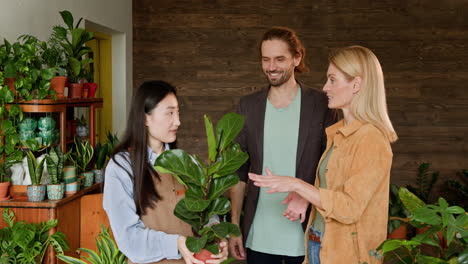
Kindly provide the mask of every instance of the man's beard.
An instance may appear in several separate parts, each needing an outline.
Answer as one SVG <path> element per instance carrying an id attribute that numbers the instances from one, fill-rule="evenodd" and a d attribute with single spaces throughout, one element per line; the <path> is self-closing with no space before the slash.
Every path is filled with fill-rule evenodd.
<path id="1" fill-rule="evenodd" d="M 283 71 L 266 71 L 264 74 L 271 86 L 276 87 L 278 87 L 282 85 L 288 81 L 291 77 L 293 73 L 294 69 L 294 68 Z M 274 80 L 271 80 L 269 76 L 270 73 L 280 73 L 280 77 Z"/>

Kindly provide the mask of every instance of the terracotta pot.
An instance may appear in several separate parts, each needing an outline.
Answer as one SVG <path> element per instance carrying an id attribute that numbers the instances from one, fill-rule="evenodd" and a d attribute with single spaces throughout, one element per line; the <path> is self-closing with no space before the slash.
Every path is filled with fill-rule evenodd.
<path id="1" fill-rule="evenodd" d="M 56 94 L 57 98 L 64 98 L 64 94 L 65 86 L 67 79 L 67 77 L 59 76 L 55 76 L 57 77 L 52 78 L 50 82 L 51 82 L 50 87 L 51 89 L 56 91 Z"/>
<path id="2" fill-rule="evenodd" d="M 10 184 L 10 181 L 5 181 L 7 182 L 1 182 L 0 185 L 0 201 L 8 200 L 10 197 L 8 196 L 8 192 Z"/>
<path id="3" fill-rule="evenodd" d="M 195 253 L 194 256 L 197 259 L 203 261 L 203 263 L 206 263 L 206 260 L 214 259 L 210 256 L 214 254 L 205 249 L 202 249 L 199 253 Z"/>
<path id="4" fill-rule="evenodd" d="M 10 194 L 13 199 L 18 200 L 27 200 L 27 185 L 11 185 L 10 188 Z"/>
<path id="5" fill-rule="evenodd" d="M 97 88 L 97 84 L 95 83 L 85 83 L 84 86 L 88 87 L 88 98 L 94 98 L 96 93 Z"/>
<path id="6" fill-rule="evenodd" d="M 398 227 L 399 228 L 394 229 L 392 233 L 388 234 L 388 238 L 391 239 L 399 239 L 404 240 L 406 239 L 407 231 L 407 225 L 403 223 Z"/>
<path id="7" fill-rule="evenodd" d="M 81 98 L 82 94 L 83 83 L 69 83 L 68 88 L 69 86 L 69 92 L 68 96 L 71 98 Z"/>
<path id="8" fill-rule="evenodd" d="M 5 78 L 5 81 L 8 86 L 9 86 L 10 90 L 12 90 L 13 93 L 16 93 L 15 84 L 14 86 L 16 79 L 15 77 L 8 77 L 10 78 Z"/>

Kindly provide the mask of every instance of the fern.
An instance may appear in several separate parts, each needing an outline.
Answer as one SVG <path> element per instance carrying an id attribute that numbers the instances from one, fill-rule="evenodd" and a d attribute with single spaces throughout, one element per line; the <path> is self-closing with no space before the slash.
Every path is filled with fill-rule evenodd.
<path id="1" fill-rule="evenodd" d="M 429 171 L 430 163 L 422 163 L 418 169 L 418 174 L 416 178 L 416 186 L 407 185 L 408 190 L 410 191 L 420 198 L 426 203 L 430 203 L 430 196 L 432 189 L 434 185 L 437 181 L 439 176 L 439 172 L 434 172 L 430 175 Z"/>

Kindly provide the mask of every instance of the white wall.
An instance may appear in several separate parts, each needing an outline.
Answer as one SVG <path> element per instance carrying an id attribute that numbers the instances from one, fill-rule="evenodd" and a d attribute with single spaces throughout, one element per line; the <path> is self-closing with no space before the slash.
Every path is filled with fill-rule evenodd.
<path id="1" fill-rule="evenodd" d="M 132 90 L 132 38 L 132 0 L 0 0 L 0 38 L 3 43 L 3 37 L 13 43 L 21 34 L 31 34 L 42 40 L 46 40 L 50 34 L 53 26 L 59 24 L 63 24 L 59 11 L 66 10 L 72 12 L 76 22 L 81 16 L 84 20 L 81 25 L 90 28 L 112 35 L 112 57 L 113 65 L 112 69 L 113 97 L 113 131 L 120 135 L 125 128 Z"/>

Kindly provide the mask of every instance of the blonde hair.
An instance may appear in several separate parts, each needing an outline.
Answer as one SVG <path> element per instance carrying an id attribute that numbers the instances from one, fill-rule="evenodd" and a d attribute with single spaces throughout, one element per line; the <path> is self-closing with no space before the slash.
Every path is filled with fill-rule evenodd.
<path id="1" fill-rule="evenodd" d="M 378 128 L 387 138 L 391 143 L 398 139 L 388 115 L 383 74 L 381 66 L 377 58 L 373 52 L 367 48 L 360 46 L 349 46 L 333 51 L 329 57 L 329 61 L 343 73 L 349 81 L 357 77 L 361 77 L 362 79 L 360 90 L 353 98 L 350 108 L 351 112 L 356 119 L 360 121 L 372 124 Z"/>

